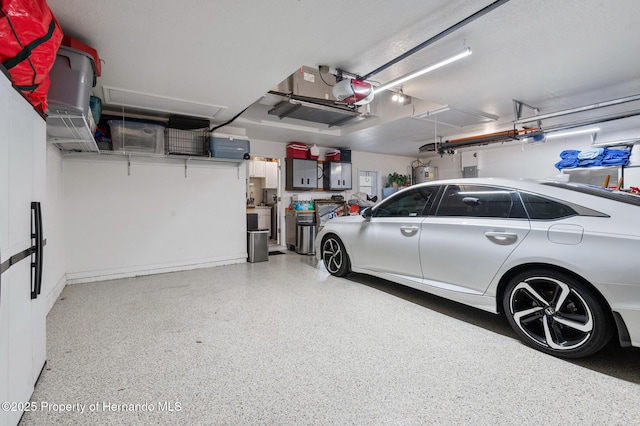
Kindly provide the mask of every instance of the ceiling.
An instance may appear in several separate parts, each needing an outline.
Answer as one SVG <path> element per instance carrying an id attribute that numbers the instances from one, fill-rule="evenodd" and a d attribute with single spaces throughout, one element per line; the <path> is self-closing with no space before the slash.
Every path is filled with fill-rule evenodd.
<path id="1" fill-rule="evenodd" d="M 543 114 L 640 94 L 640 39 L 637 35 L 640 4 L 637 0 L 512 0 L 370 78 L 375 84 L 384 83 L 471 46 L 474 54 L 403 84 L 403 90 L 413 101 L 405 106 L 391 104 L 388 91 L 378 94 L 370 107 L 372 116 L 355 124 L 336 127 L 268 115 L 273 99 L 265 95 L 300 67 L 326 65 L 363 76 L 488 5 L 490 0 L 404 0 L 398 3 L 382 0 L 242 0 L 112 0 L 108 1 L 47 0 L 65 33 L 96 48 L 104 64 L 94 94 L 105 98 L 105 93 L 125 93 L 130 104 L 152 100 L 156 110 L 164 109 L 210 118 L 213 125 L 222 124 L 244 111 L 230 126 L 244 129 L 251 139 L 281 142 L 298 141 L 321 146 L 340 146 L 362 151 L 418 157 L 418 148 L 425 143 L 513 129 L 514 115 L 513 98 L 535 107 Z M 410 117 L 445 106 L 484 112 L 499 117 L 490 123 L 454 127 Z M 560 124 L 599 114 L 640 109 L 640 101 L 593 113 L 565 117 L 549 123 Z M 613 129 L 640 129 L 638 119 L 615 120 L 603 125 Z M 115 96 L 104 99 L 106 109 L 123 110 Z M 523 108 L 525 118 L 534 114 L 531 109 Z M 125 112 L 141 109 L 127 106 Z"/>

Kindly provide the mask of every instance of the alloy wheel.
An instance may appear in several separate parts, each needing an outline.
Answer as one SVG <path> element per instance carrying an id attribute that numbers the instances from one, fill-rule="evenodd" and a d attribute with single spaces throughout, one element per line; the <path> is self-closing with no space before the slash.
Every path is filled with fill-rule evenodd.
<path id="1" fill-rule="evenodd" d="M 535 276 L 523 280 L 517 283 L 509 293 L 509 312 L 514 323 L 529 340 L 554 351 L 566 351 L 575 350 L 586 344 L 591 337 L 594 330 L 594 314 L 589 304 L 577 289 L 558 279 L 546 276 Z"/>
<path id="2" fill-rule="evenodd" d="M 337 276 L 343 276 L 349 273 L 349 261 L 343 245 L 340 240 L 333 236 L 330 236 L 323 241 L 322 248 L 322 259 L 326 269 L 331 274 Z"/>

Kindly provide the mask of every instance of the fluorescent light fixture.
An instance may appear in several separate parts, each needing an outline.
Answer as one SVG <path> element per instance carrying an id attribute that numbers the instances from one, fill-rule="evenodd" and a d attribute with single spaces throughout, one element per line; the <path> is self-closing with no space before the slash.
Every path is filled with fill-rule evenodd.
<path id="1" fill-rule="evenodd" d="M 569 136 L 573 135 L 598 132 L 601 129 L 598 127 L 594 128 L 591 128 L 579 130 L 564 132 L 547 134 L 546 138 L 548 139 Z"/>
<path id="2" fill-rule="evenodd" d="M 472 53 L 471 48 L 466 48 L 460 52 L 440 61 L 422 68 L 377 87 L 374 90 L 374 95 L 380 92 L 402 84 L 407 81 L 432 71 L 436 69 L 470 55 Z"/>

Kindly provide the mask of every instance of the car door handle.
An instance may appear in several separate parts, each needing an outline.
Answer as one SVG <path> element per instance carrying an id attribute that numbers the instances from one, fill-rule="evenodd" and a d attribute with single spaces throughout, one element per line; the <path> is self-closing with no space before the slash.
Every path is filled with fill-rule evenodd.
<path id="1" fill-rule="evenodd" d="M 419 227 L 414 225 L 404 225 L 400 227 L 402 234 L 410 236 L 411 235 L 413 235 L 417 233 L 419 229 Z"/>
<path id="2" fill-rule="evenodd" d="M 494 231 L 485 232 L 485 236 L 491 241 L 498 244 L 503 245 L 508 245 L 513 243 L 517 241 L 518 236 L 514 233 Z"/>

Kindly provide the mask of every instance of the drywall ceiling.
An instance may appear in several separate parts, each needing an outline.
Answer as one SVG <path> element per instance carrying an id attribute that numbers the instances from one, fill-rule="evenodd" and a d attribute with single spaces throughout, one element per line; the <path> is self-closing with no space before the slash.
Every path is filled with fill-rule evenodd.
<path id="1" fill-rule="evenodd" d="M 470 46 L 473 55 L 404 84 L 403 91 L 414 99 L 406 106 L 393 105 L 384 94 L 377 97 L 372 117 L 352 125 L 337 128 L 267 115 L 269 99 L 262 97 L 301 66 L 317 67 L 322 64 L 364 75 L 493 2 L 488 0 L 404 0 L 397 2 L 378 0 L 272 0 L 185 0 L 180 2 L 165 0 L 110 1 L 48 0 L 65 33 L 96 48 L 103 61 L 102 74 L 93 93 L 101 97 L 107 92 L 151 101 L 159 111 L 162 105 L 210 116 L 212 124 L 224 123 L 249 107 L 232 125 L 245 129 L 251 139 L 281 142 L 299 141 L 326 146 L 342 146 L 364 151 L 414 156 L 424 143 L 511 129 L 514 124 L 513 98 L 539 108 L 541 114 L 640 93 L 640 38 L 636 36 L 640 4 L 637 0 L 512 0 L 370 79 L 381 84 Z M 445 106 L 488 113 L 498 120 L 463 127 L 449 126 L 410 117 Z M 637 119 L 608 122 L 609 128 L 638 128 Z M 617 109 L 640 109 L 639 103 L 630 103 Z"/>

